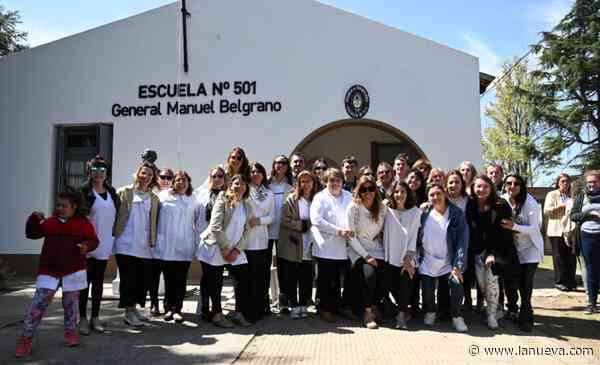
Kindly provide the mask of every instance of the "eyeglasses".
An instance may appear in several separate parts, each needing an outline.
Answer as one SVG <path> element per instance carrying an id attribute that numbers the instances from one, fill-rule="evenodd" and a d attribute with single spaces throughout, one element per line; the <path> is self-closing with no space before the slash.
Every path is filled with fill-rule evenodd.
<path id="1" fill-rule="evenodd" d="M 377 174 L 386 174 L 386 175 L 391 173 L 391 170 L 381 170 L 377 172 L 379 173 Z"/>
<path id="2" fill-rule="evenodd" d="M 90 168 L 91 172 L 106 172 L 107 170 L 107 168 L 102 166 L 94 166 Z"/>
<path id="3" fill-rule="evenodd" d="M 218 179 L 216 178 L 223 179 L 224 177 L 224 175 L 222 174 L 216 174 L 211 176 L 212 178 L 213 179 Z"/>
<path id="4" fill-rule="evenodd" d="M 166 180 L 171 181 L 173 178 L 173 176 L 169 175 L 159 175 L 159 178 L 163 180 Z"/>
<path id="5" fill-rule="evenodd" d="M 372 186 L 363 187 L 359 189 L 359 193 L 362 194 L 369 192 L 376 192 L 376 187 L 371 185 Z"/>
<path id="6" fill-rule="evenodd" d="M 243 156 L 239 155 L 234 155 L 229 158 L 234 159 L 238 161 L 242 161 L 243 160 Z"/>

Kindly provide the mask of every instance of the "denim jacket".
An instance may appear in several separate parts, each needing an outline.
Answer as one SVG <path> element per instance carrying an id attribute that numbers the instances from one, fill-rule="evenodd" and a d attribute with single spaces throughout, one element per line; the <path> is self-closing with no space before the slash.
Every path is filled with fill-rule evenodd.
<path id="1" fill-rule="evenodd" d="M 447 208 L 449 211 L 449 223 L 446 240 L 448 245 L 448 254 L 451 259 L 452 266 L 457 268 L 464 273 L 467 268 L 467 257 L 469 237 L 469 231 L 465 216 L 462 210 L 448 201 Z M 425 223 L 433 208 L 430 207 L 425 209 L 421 217 L 421 226 L 418 233 L 417 240 L 417 250 L 419 254 L 419 261 L 421 262 L 423 258 L 423 254 L 422 243 L 424 232 Z"/>

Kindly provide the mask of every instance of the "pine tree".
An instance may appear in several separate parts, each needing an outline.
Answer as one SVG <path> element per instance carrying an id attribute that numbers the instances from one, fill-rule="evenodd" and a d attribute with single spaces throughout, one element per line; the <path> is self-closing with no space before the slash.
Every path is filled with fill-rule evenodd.
<path id="1" fill-rule="evenodd" d="M 567 164 L 579 169 L 600 168 L 600 0 L 576 0 L 571 10 L 551 32 L 542 32 L 542 41 L 533 47 L 533 51 L 539 56 L 540 70 L 535 71 L 534 76 L 542 78 L 542 86 L 537 92 L 530 95 L 535 106 L 533 116 L 546 124 L 547 132 L 540 145 L 540 162 L 546 166 L 551 167 Z M 570 159 L 562 162 L 561 155 L 566 149 L 570 149 Z"/>
<path id="2" fill-rule="evenodd" d="M 25 42 L 27 38 L 27 32 L 17 31 L 16 26 L 21 23 L 19 11 L 7 11 L 0 5 L 0 57 L 6 56 L 8 54 L 20 51 L 28 47 L 22 42 Z"/>

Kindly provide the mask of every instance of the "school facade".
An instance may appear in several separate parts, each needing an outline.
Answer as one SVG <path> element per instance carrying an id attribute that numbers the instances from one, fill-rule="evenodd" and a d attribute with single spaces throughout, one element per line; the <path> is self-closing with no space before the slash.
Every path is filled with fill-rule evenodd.
<path id="1" fill-rule="evenodd" d="M 258 160 L 268 167 L 274 155 L 302 151 L 310 162 L 323 156 L 336 166 L 347 155 L 355 155 L 361 164 L 375 165 L 405 151 L 411 158 L 426 157 L 441 168 L 454 168 L 464 159 L 482 165 L 479 94 L 494 78 L 480 73 L 476 57 L 348 12 L 310 0 L 250 0 L 199 0 L 167 5 L 0 59 L 0 149 L 5 175 L 5 201 L 0 230 L 0 258 L 8 258 L 10 266 L 20 272 L 33 272 L 41 242 L 24 239 L 24 221 L 33 209 L 51 212 L 55 193 L 66 185 L 78 185 L 84 181 L 84 162 L 99 152 L 113 163 L 112 185 L 128 184 L 145 148 L 158 151 L 157 165 L 188 170 L 196 186 L 206 179 L 209 168 L 224 161 L 227 153 L 234 145 L 243 147 L 251 160 Z"/>

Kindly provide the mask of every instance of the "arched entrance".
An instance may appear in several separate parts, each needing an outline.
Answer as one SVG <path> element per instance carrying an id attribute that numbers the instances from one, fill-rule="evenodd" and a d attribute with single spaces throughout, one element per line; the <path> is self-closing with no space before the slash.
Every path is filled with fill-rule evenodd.
<path id="1" fill-rule="evenodd" d="M 352 155 L 356 157 L 361 165 L 371 165 L 374 169 L 380 161 L 387 161 L 392 163 L 395 156 L 399 153 L 406 153 L 412 162 L 419 158 L 426 158 L 425 154 L 413 140 L 401 131 L 386 123 L 369 119 L 344 119 L 327 124 L 317 129 L 304 138 L 293 151 L 305 153 L 307 166 L 311 166 L 312 162 L 318 158 L 325 157 L 332 166 L 338 166 L 344 157 Z"/>

